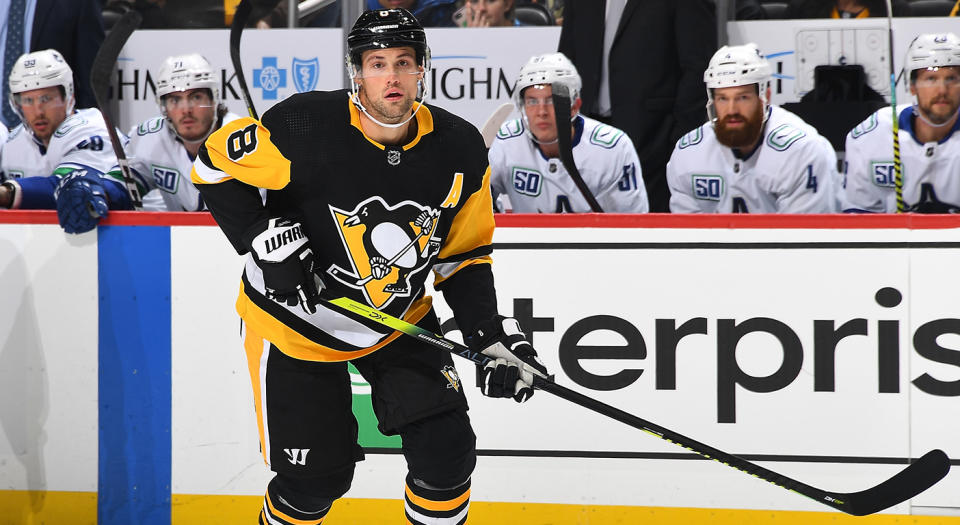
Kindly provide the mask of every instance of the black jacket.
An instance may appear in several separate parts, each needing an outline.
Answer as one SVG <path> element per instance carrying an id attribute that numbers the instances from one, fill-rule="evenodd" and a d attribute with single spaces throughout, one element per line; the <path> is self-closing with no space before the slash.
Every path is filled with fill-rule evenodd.
<path id="1" fill-rule="evenodd" d="M 30 51 L 36 51 L 53 48 L 60 52 L 73 71 L 77 106 L 79 108 L 95 107 L 95 101 L 90 83 L 90 72 L 94 58 L 104 38 L 104 31 L 99 3 L 95 0 L 37 0 L 31 36 Z"/>
<path id="2" fill-rule="evenodd" d="M 703 81 L 703 73 L 717 46 L 715 7 L 711 0 L 628 0 L 610 54 L 610 81 L 612 112 L 611 124 L 625 131 L 632 140 L 640 159 L 652 211 L 668 212 L 669 192 L 665 178 L 665 167 L 676 141 L 685 133 L 701 125 L 706 119 L 706 93 Z M 605 0 L 566 0 L 559 49 L 572 60 L 583 80 L 582 95 L 585 115 L 593 116 L 600 83 Z"/>

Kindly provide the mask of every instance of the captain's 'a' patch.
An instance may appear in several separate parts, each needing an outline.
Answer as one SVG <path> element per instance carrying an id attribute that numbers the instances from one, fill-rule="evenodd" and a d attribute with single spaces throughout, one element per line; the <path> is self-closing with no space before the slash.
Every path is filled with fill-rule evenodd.
<path id="1" fill-rule="evenodd" d="M 440 239 L 434 236 L 441 211 L 408 200 L 390 207 L 380 196 L 374 196 L 360 203 L 350 212 L 330 206 L 330 211 L 338 227 L 344 249 L 351 264 L 351 268 L 342 268 L 334 263 L 326 272 L 348 286 L 362 290 L 370 305 L 379 309 L 386 307 L 395 296 L 408 297 L 411 291 L 410 277 L 430 266 L 432 257 L 439 252 Z"/>

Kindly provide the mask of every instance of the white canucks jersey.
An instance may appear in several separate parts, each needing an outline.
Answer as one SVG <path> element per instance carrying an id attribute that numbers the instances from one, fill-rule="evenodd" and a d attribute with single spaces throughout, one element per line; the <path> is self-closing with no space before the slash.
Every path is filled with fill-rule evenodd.
<path id="1" fill-rule="evenodd" d="M 144 196 L 144 209 L 158 211 L 203 211 L 205 207 L 198 190 L 190 180 L 190 174 L 194 161 L 189 155 L 183 144 L 176 136 L 166 118 L 159 116 L 147 120 L 132 128 L 129 133 L 130 140 L 125 150 L 131 168 Z M 228 112 L 223 118 L 223 124 L 241 117 Z M 123 179 L 119 174 L 119 166 L 115 165 L 111 171 L 111 175 Z"/>
<path id="2" fill-rule="evenodd" d="M 567 172 L 559 158 L 546 158 L 527 134 L 521 118 L 506 122 L 500 129 L 488 155 L 491 172 L 491 186 L 495 201 L 499 195 L 507 195 L 515 213 L 591 212 L 590 207 Z M 605 212 L 642 213 L 649 211 L 648 200 L 637 155 L 629 137 L 619 129 L 579 115 L 573 123 L 575 132 L 572 147 L 574 162 L 585 183 Z"/>
<path id="3" fill-rule="evenodd" d="M 46 147 L 33 136 L 22 124 L 13 129 L 7 141 L 4 145 L 0 159 L 0 169 L 5 179 L 28 177 L 57 175 L 62 176 L 72 170 L 90 168 L 100 173 L 105 173 L 117 162 L 105 123 L 99 110 L 91 108 L 79 110 L 64 120 L 51 137 L 49 143 Z"/>
<path id="4" fill-rule="evenodd" d="M 739 158 L 732 149 L 719 143 L 713 125 L 709 122 L 683 136 L 677 143 L 667 166 L 667 177 L 671 193 L 670 208 L 672 213 L 833 213 L 839 211 L 840 188 L 842 180 L 838 172 L 836 156 L 828 140 L 797 116 L 777 106 L 771 106 L 760 145 L 748 158 Z"/>
<path id="5" fill-rule="evenodd" d="M 919 143 L 913 132 L 914 108 L 910 105 L 901 105 L 897 107 L 899 127 L 899 139 L 903 197 L 906 211 L 929 213 L 960 213 L 960 133 L 960 118 L 946 137 L 939 142 Z M 892 108 L 888 106 L 877 111 L 847 134 L 846 143 L 846 184 L 845 193 L 848 211 L 897 212 L 893 152 Z"/>

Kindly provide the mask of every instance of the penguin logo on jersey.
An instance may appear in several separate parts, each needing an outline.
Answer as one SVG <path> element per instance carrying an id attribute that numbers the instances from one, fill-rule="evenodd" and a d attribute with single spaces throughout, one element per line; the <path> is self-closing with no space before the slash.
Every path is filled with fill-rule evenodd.
<path id="1" fill-rule="evenodd" d="M 346 269 L 334 264 L 326 272 L 345 285 L 364 291 L 368 303 L 376 308 L 384 308 L 395 296 L 408 297 L 411 293 L 410 277 L 430 266 L 433 258 L 439 251 L 440 239 L 435 237 L 440 211 L 409 201 L 405 201 L 391 207 L 380 196 L 374 196 L 361 203 L 352 211 L 340 210 L 330 205 L 331 213 L 338 227 L 342 242 L 351 264 L 351 268 Z"/>
<path id="2" fill-rule="evenodd" d="M 456 370 L 453 366 L 449 365 L 445 365 L 441 370 L 441 374 L 447 379 L 448 383 L 446 388 L 450 389 L 451 388 L 458 392 L 459 392 L 460 388 L 460 379 L 458 374 Z"/>

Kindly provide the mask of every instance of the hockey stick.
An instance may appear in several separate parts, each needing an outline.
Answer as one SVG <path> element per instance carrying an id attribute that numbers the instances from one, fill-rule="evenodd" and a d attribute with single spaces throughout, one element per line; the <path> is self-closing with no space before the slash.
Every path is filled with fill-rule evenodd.
<path id="1" fill-rule="evenodd" d="M 500 127 L 512 111 L 514 107 L 512 103 L 504 103 L 495 110 L 488 118 L 480 129 L 481 134 L 486 147 L 489 149 L 495 139 Z"/>
<path id="2" fill-rule="evenodd" d="M 849 493 L 830 492 L 808 485 L 687 437 L 562 386 L 537 374 L 532 368 L 524 368 L 532 377 L 534 387 L 551 393 L 561 398 L 680 446 L 709 459 L 714 460 L 849 514 L 859 516 L 872 514 L 912 498 L 944 478 L 950 469 L 950 460 L 944 452 L 938 449 L 932 450 L 890 478 L 875 486 L 859 492 Z M 490 358 L 467 347 L 412 324 L 347 298 L 343 297 L 326 302 L 346 311 L 388 327 L 483 366 L 490 362 Z"/>
<path id="3" fill-rule="evenodd" d="M 896 78 L 894 66 L 894 46 L 892 22 L 893 20 L 891 0 L 886 0 L 888 27 L 889 66 L 890 74 L 893 140 L 893 147 L 895 178 L 896 208 L 896 213 L 904 213 L 905 209 L 905 204 L 903 198 L 903 189 L 902 166 L 900 157 L 899 128 L 897 109 L 896 83 Z"/>
<path id="4" fill-rule="evenodd" d="M 260 120 L 253 103 L 244 75 L 240 54 L 240 43 L 243 30 L 252 11 L 252 7 L 251 0 L 241 0 L 236 10 L 231 24 L 229 41 L 231 61 L 233 65 L 241 91 L 242 96 L 250 117 L 256 120 Z"/>
<path id="5" fill-rule="evenodd" d="M 142 210 L 142 199 L 138 188 L 131 174 L 131 170 L 118 134 L 108 109 L 108 95 L 111 79 L 117 60 L 122 49 L 128 39 L 141 23 L 141 15 L 135 10 L 130 10 L 119 20 L 114 24 L 109 33 L 102 43 L 91 66 L 90 81 L 96 103 L 104 119 L 113 149 L 116 155 L 125 186 L 135 210 Z"/>
<path id="6" fill-rule="evenodd" d="M 567 86 L 560 83 L 552 83 L 552 95 L 557 129 L 560 158 L 567 172 L 594 213 L 603 213 L 602 208 L 583 180 L 575 164 L 572 153 L 572 147 L 570 109 L 570 92 Z"/>

